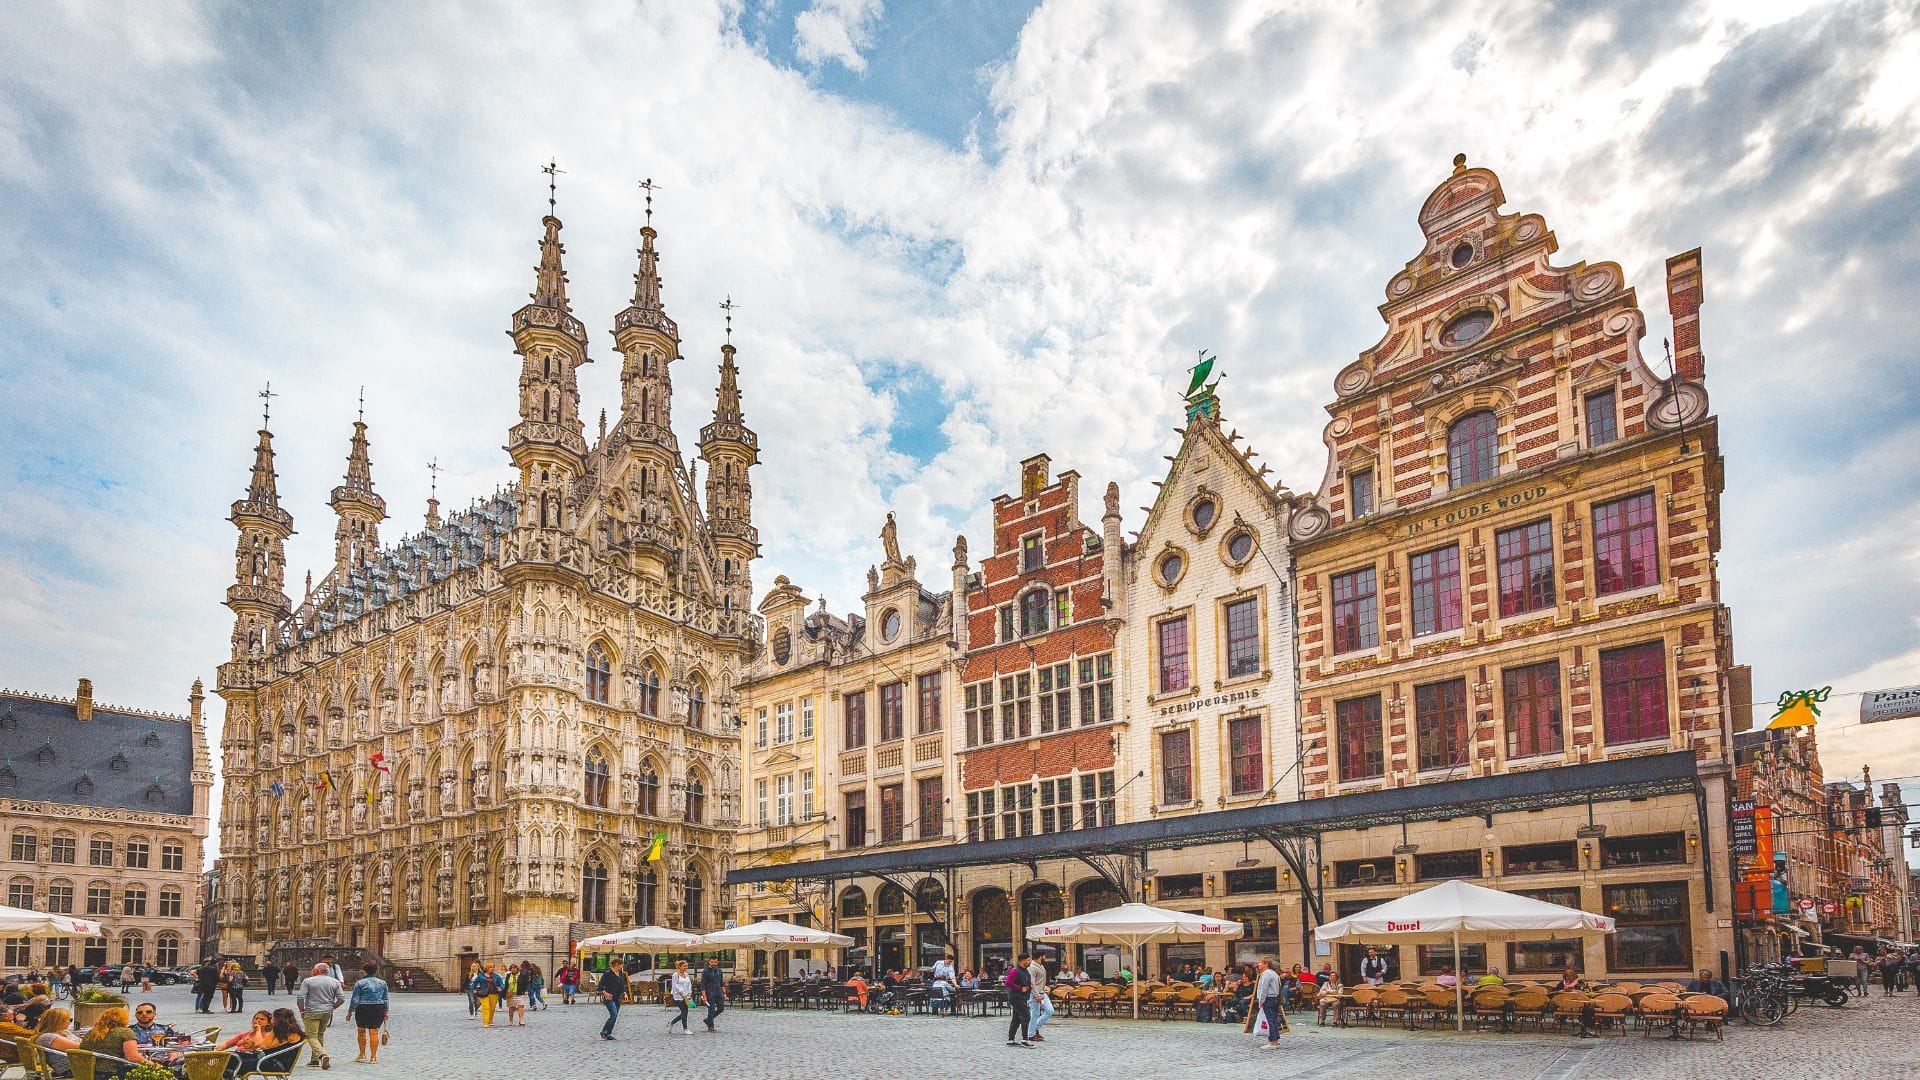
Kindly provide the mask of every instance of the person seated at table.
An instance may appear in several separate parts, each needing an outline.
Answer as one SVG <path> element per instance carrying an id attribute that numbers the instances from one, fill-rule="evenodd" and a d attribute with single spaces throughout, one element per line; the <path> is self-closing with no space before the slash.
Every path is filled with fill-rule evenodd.
<path id="1" fill-rule="evenodd" d="M 978 980 L 974 973 L 971 969 L 963 969 L 960 975 L 959 982 L 959 987 L 963 989 L 978 989 Z"/>
<path id="2" fill-rule="evenodd" d="M 134 1009 L 132 1029 L 136 1040 L 142 1047 L 153 1046 L 157 1044 L 163 1045 L 165 1040 L 178 1036 L 179 1032 L 169 1025 L 156 1021 L 157 1009 L 151 1002 L 141 1002 Z"/>
<path id="3" fill-rule="evenodd" d="M 1579 991 L 1584 990 L 1584 983 L 1572 968 L 1568 968 L 1563 971 L 1561 979 L 1552 987 L 1556 992 Z"/>
<path id="4" fill-rule="evenodd" d="M 130 1017 L 126 1008 L 115 1007 L 105 1011 L 80 1042 L 80 1048 L 98 1055 L 105 1055 L 132 1064 L 161 1064 L 144 1053 L 129 1025 Z M 96 1064 L 97 1075 L 114 1076 L 128 1067 L 112 1060 L 103 1060 Z"/>
<path id="5" fill-rule="evenodd" d="M 1439 986 L 1450 989 L 1455 987 L 1459 981 L 1451 971 L 1440 974 L 1436 979 L 1436 982 Z"/>
<path id="6" fill-rule="evenodd" d="M 258 1069 L 269 1055 L 304 1042 L 305 1038 L 300 1020 L 290 1008 L 278 1008 L 270 1014 L 263 1012 L 254 1014 L 252 1028 L 222 1044 L 220 1049 L 233 1051 L 236 1055 L 227 1072 L 227 1076 L 236 1076 Z M 281 1055 L 278 1067 L 290 1067 L 299 1054 L 299 1049 Z"/>
<path id="7" fill-rule="evenodd" d="M 1504 985 L 1504 981 L 1497 969 L 1491 968 L 1487 972 L 1475 981 L 1476 986 L 1499 986 Z"/>
<path id="8" fill-rule="evenodd" d="M 1708 994 L 1724 998 L 1730 998 L 1727 986 L 1721 981 L 1715 978 L 1710 969 L 1703 969 L 1698 972 L 1698 977 L 1688 982 L 1685 987 L 1685 992 Z"/>
<path id="9" fill-rule="evenodd" d="M 954 987 L 944 974 L 937 974 L 929 985 L 928 992 L 928 1005 L 930 1013 L 952 1012 L 954 1007 Z"/>
<path id="10" fill-rule="evenodd" d="M 253 1014 L 250 1028 L 231 1037 L 218 1045 L 217 1049 L 224 1051 L 243 1052 L 263 1049 L 271 1045 L 272 1031 L 272 1012 L 267 1010 L 260 1010 Z"/>
<path id="11" fill-rule="evenodd" d="M 1123 964 L 1114 978 L 1118 985 L 1126 986 L 1134 982 L 1135 976 L 1128 965 Z"/>
<path id="12" fill-rule="evenodd" d="M 80 1048 L 81 1043 L 77 1033 L 72 1030 L 72 1015 L 67 1009 L 55 1007 L 43 1013 L 31 1036 L 33 1042 L 46 1050 L 63 1051 Z M 66 1057 L 62 1053 L 58 1058 L 48 1054 L 48 1061 L 55 1077 L 67 1077 L 71 1075 Z"/>
<path id="13" fill-rule="evenodd" d="M 0 1008 L 0 1062 L 17 1062 L 14 1050 L 14 1043 L 18 1040 L 31 1040 L 35 1034 L 33 1026 L 24 1022 L 18 1011 Z"/>
<path id="14" fill-rule="evenodd" d="M 1215 980 L 1215 976 L 1212 971 L 1204 969 L 1197 974 L 1194 980 L 1194 984 L 1204 989 L 1211 988 Z"/>
<path id="15" fill-rule="evenodd" d="M 868 1004 L 868 994 L 869 986 L 859 971 L 855 971 L 845 984 L 857 1003 L 859 1010 L 866 1011 Z"/>
<path id="16" fill-rule="evenodd" d="M 1340 982 L 1337 974 L 1329 968 L 1317 980 L 1318 992 L 1315 1003 L 1317 1026 L 1325 1026 L 1329 1012 L 1333 1014 L 1335 1026 L 1344 1027 L 1345 988 Z"/>

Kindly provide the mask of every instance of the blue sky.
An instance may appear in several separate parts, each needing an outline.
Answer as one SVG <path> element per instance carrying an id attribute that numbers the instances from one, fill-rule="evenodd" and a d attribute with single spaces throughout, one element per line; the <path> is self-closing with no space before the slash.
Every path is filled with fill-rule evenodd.
<path id="1" fill-rule="evenodd" d="M 595 334 L 583 383 L 589 416 L 618 399 L 607 329 L 630 289 L 641 176 L 655 178 L 667 303 L 685 338 L 674 403 L 684 445 L 710 413 L 723 296 L 733 295 L 747 416 L 763 438 L 755 495 L 766 553 L 757 580 L 784 573 L 840 611 L 854 607 L 888 509 L 923 566 L 943 566 L 956 531 L 984 543 L 987 506 L 1035 451 L 1143 505 L 1173 443 L 1182 368 L 1202 346 L 1222 356 L 1226 414 L 1294 490 L 1319 484 L 1332 375 L 1377 339 L 1383 284 L 1419 247 L 1414 213 L 1458 151 L 1500 172 L 1511 209 L 1543 213 L 1567 260 L 1619 261 L 1648 313 L 1650 354 L 1665 333 L 1663 258 L 1700 245 L 1706 264 L 1705 351 L 1728 472 L 1721 571 L 1740 660 L 1753 664 L 1759 693 L 1831 683 L 1843 691 L 1920 682 L 1920 378 L 1914 377 L 1920 245 L 1920 29 L 1906 4 L 1158 3 L 821 0 L 529 5 L 27 4 L 0 48 L 0 207 L 0 683 L 59 691 L 87 673 L 104 699 L 174 708 L 225 653 L 232 534 L 225 507 L 244 487 L 261 383 L 274 382 L 282 496 L 296 517 L 292 578 L 330 558 L 327 492 L 338 480 L 362 384 L 389 540 L 417 527 L 433 457 L 451 507 L 505 482 L 515 369 L 503 328 L 529 288 L 548 157 L 558 158 L 574 308 Z M 1920 743 L 1896 726 L 1823 738 L 1830 770 L 1920 774 Z"/>

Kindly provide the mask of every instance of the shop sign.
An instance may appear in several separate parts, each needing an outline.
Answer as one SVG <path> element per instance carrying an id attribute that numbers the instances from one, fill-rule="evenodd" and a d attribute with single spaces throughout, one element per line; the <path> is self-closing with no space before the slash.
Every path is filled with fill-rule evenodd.
<path id="1" fill-rule="evenodd" d="M 1812 912 L 1816 909 L 1817 903 L 1812 897 L 1803 897 L 1796 903 L 1800 910 L 1808 912 Z"/>
<path id="2" fill-rule="evenodd" d="M 1920 717 L 1920 685 L 1901 688 L 1868 692 L 1862 695 L 1859 723 L 1864 724 L 1881 722 L 1903 718 Z"/>
<path id="3" fill-rule="evenodd" d="M 1209 697 L 1176 703 L 1160 709 L 1160 716 L 1166 718 L 1215 706 L 1251 700 L 1260 696 L 1261 691 L 1256 689 L 1242 689 Z"/>
<path id="4" fill-rule="evenodd" d="M 1757 854 L 1759 849 L 1755 820 L 1756 801 L 1752 799 L 1737 799 L 1732 801 L 1730 811 L 1730 829 L 1733 854 L 1737 856 L 1752 856 Z"/>
<path id="5" fill-rule="evenodd" d="M 1829 916 L 1837 914 L 1839 907 L 1834 901 L 1826 901 L 1820 905 L 1821 913 Z"/>
<path id="6" fill-rule="evenodd" d="M 1432 515 L 1426 519 L 1410 521 L 1407 526 L 1407 537 L 1412 538 L 1428 531 L 1470 521 L 1504 510 L 1547 498 L 1549 489 L 1545 484 L 1533 488 L 1451 509 L 1443 513 Z"/>

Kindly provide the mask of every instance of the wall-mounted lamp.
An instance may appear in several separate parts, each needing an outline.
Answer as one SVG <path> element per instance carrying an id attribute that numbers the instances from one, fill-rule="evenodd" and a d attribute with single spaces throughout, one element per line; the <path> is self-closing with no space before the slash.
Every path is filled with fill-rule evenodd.
<path id="1" fill-rule="evenodd" d="M 1483 859 L 1486 875 L 1490 876 L 1493 874 L 1495 865 L 1495 856 L 1494 852 L 1490 850 L 1483 851 Z"/>
<path id="2" fill-rule="evenodd" d="M 1291 885 L 1292 879 L 1291 869 L 1287 868 L 1282 868 L 1280 874 L 1280 878 L 1283 885 Z"/>

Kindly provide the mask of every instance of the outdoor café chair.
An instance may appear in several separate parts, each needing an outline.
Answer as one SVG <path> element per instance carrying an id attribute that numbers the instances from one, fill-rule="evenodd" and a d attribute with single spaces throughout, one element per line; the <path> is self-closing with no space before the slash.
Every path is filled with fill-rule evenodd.
<path id="1" fill-rule="evenodd" d="M 1170 1000 L 1166 1003 L 1164 1019 L 1173 1019 L 1176 1014 L 1184 1013 L 1187 1019 L 1197 1019 L 1197 1005 L 1206 993 L 1196 986 L 1184 986 L 1175 990 Z"/>
<path id="2" fill-rule="evenodd" d="M 222 1031 L 220 1025 L 212 1025 L 190 1032 L 198 1042 L 211 1044 L 217 1042 Z"/>
<path id="3" fill-rule="evenodd" d="M 1586 1012 L 1592 1005 L 1592 1000 L 1584 993 L 1577 991 L 1562 991 L 1552 995 L 1550 1002 L 1556 1024 L 1563 1028 L 1569 1025 L 1583 1025 Z"/>
<path id="4" fill-rule="evenodd" d="M 1716 1035 L 1719 1040 L 1724 1040 L 1725 1022 L 1729 1009 L 1729 1004 L 1725 999 L 1709 994 L 1697 994 L 1683 1000 L 1681 1018 L 1686 1023 L 1689 1036 L 1702 1027 Z"/>
<path id="5" fill-rule="evenodd" d="M 1404 987 L 1390 986 L 1382 991 L 1374 1004 L 1374 1012 L 1381 1020 L 1383 1024 L 1390 1020 L 1399 1020 L 1407 1022 L 1408 1026 L 1412 1027 L 1414 1017 L 1425 999 L 1415 1000 Z"/>
<path id="6" fill-rule="evenodd" d="M 1632 999 L 1624 993 L 1613 992 L 1598 995 L 1593 1002 L 1593 1019 L 1604 1024 L 1618 1023 L 1622 1036 L 1626 1033 L 1627 1019 L 1633 1007 Z"/>
<path id="7" fill-rule="evenodd" d="M 1630 996 L 1639 991 L 1643 988 L 1641 983 L 1636 982 L 1620 982 L 1606 988 L 1612 992 Z"/>
<path id="8" fill-rule="evenodd" d="M 1549 995 L 1543 991 L 1538 989 L 1527 989 L 1514 994 L 1510 999 L 1510 1005 L 1514 1021 L 1518 1023 L 1532 1023 L 1538 1028 L 1544 1025 L 1549 1008 Z"/>
<path id="9" fill-rule="evenodd" d="M 1506 1022 L 1510 997 L 1504 989 L 1488 987 L 1477 990 L 1468 999 L 1467 1003 L 1471 1017 L 1476 1025 L 1483 1028 L 1488 1020 L 1499 1021 L 1504 1029 Z M 1448 996 L 1449 1012 L 1451 1005 L 1451 995 Z"/>
<path id="10" fill-rule="evenodd" d="M 253 1069 L 240 1072 L 234 1080 L 247 1080 L 251 1078 L 290 1077 L 306 1044 L 304 1039 L 260 1054 Z"/>
<path id="11" fill-rule="evenodd" d="M 78 1049 L 63 1051 L 49 1051 L 48 1057 L 52 1059 L 64 1056 L 67 1063 L 69 1075 L 76 1080 L 95 1080 L 96 1072 L 95 1057 L 91 1052 Z"/>
<path id="12" fill-rule="evenodd" d="M 221 1080 L 236 1056 L 231 1051 L 210 1050 L 190 1052 L 184 1056 L 184 1068 L 185 1080 Z"/>
<path id="13" fill-rule="evenodd" d="M 27 1040 L 14 1040 L 15 1062 L 0 1069 L 0 1080 L 51 1080 L 54 1073 L 37 1043 Z"/>
<path id="14" fill-rule="evenodd" d="M 1422 1022 L 1445 1023 L 1450 1025 L 1454 1021 L 1456 1014 L 1456 1004 L 1454 991 L 1450 989 L 1438 988 L 1421 993 L 1417 1019 Z"/>
<path id="15" fill-rule="evenodd" d="M 1352 990 L 1352 1008 L 1358 1011 L 1358 1020 L 1362 1023 L 1373 1023 L 1378 1017 L 1376 1006 L 1380 991 L 1370 986 L 1361 986 Z"/>
<path id="16" fill-rule="evenodd" d="M 1678 1038 L 1681 1004 L 1679 998 L 1661 991 L 1654 991 L 1641 996 L 1636 1003 L 1636 1009 L 1639 1015 L 1644 1037 L 1652 1034 L 1654 1030 L 1663 1028 L 1671 1031 Z"/>
<path id="17" fill-rule="evenodd" d="M 1061 1011 L 1065 1016 L 1090 1015 L 1094 1010 L 1091 1003 L 1098 989 L 1095 985 L 1084 985 L 1073 988 L 1065 1000 Z"/>

